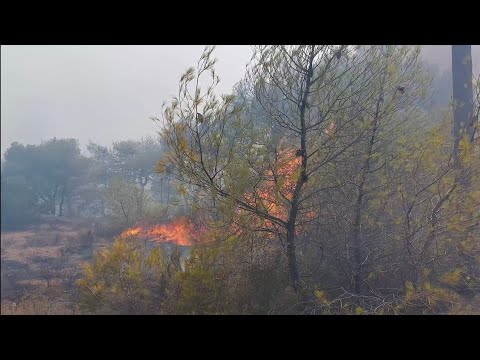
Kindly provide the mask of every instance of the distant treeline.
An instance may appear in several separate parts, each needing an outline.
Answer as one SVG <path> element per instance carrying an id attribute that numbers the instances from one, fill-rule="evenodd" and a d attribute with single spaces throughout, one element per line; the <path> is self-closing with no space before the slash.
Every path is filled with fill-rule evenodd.
<path id="1" fill-rule="evenodd" d="M 157 203 L 164 204 L 177 200 L 169 173 L 155 174 L 155 164 L 163 155 L 163 148 L 159 139 L 148 138 L 137 141 L 124 141 L 114 142 L 111 149 L 91 142 L 87 145 L 90 156 L 83 156 L 80 150 L 78 140 L 53 138 L 38 145 L 25 145 L 14 142 L 5 152 L 1 172 L 1 229 L 11 229 L 23 227 L 46 215 L 55 216 L 101 216 L 118 214 L 126 223 L 130 224 L 140 217 L 147 209 L 147 202 L 153 200 Z"/>

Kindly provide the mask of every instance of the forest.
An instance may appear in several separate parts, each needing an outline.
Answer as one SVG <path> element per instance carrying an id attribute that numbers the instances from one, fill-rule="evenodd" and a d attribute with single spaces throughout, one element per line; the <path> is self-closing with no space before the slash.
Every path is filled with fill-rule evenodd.
<path id="1" fill-rule="evenodd" d="M 219 94 L 220 75 L 216 70 L 215 47 L 206 47 L 197 62 L 180 75 L 176 95 L 161 104 L 161 116 L 151 118 L 159 131 L 141 139 L 119 140 L 107 145 L 90 141 L 83 152 L 77 139 L 54 137 L 35 145 L 12 142 L 3 155 L 1 170 L 2 314 L 295 315 L 434 315 L 480 314 L 480 75 L 472 73 L 470 46 L 452 46 L 452 70 L 444 75 L 421 58 L 421 46 L 393 45 L 255 45 L 244 77 L 229 94 Z"/>

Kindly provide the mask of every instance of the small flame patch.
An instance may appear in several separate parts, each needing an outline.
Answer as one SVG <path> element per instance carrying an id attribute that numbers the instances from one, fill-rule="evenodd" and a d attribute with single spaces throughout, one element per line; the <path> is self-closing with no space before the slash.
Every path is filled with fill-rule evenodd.
<path id="1" fill-rule="evenodd" d="M 122 232 L 121 236 L 134 236 L 144 238 L 148 238 L 158 242 L 167 243 L 173 243 L 177 245 L 186 246 L 192 245 L 191 234 L 193 229 L 191 224 L 187 220 L 186 218 L 180 218 L 167 224 L 150 226 L 137 226 L 133 228 L 130 228 Z"/>

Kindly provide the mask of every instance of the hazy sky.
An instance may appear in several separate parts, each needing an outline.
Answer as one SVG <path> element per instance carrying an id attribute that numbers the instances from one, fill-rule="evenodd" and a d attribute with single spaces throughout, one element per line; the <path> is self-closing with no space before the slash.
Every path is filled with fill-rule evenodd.
<path id="1" fill-rule="evenodd" d="M 69 137 L 78 138 L 83 148 L 89 139 L 108 145 L 114 140 L 137 138 L 155 134 L 157 127 L 148 117 L 159 114 L 162 102 L 169 99 L 177 91 L 179 77 L 189 67 L 195 65 L 205 46 L 1 46 L 1 149 L 2 155 L 11 142 L 34 143 L 54 137 Z M 217 46 L 215 55 L 219 60 L 216 70 L 222 80 L 219 86 L 222 92 L 228 92 L 243 75 L 251 54 L 250 46 Z M 428 46 L 425 53 L 447 71 L 450 65 L 450 46 Z M 473 46 L 474 70 L 478 70 L 480 46 Z"/>
<path id="2" fill-rule="evenodd" d="M 2 155 L 11 142 L 36 143 L 55 136 L 78 138 L 83 148 L 89 140 L 109 145 L 113 140 L 135 138 L 154 134 L 158 128 L 148 117 L 160 114 L 162 102 L 168 99 L 178 91 L 178 79 L 187 68 L 195 65 L 205 46 L 1 46 L 1 149 Z M 218 59 L 216 70 L 221 79 L 219 90 L 227 93 L 243 75 L 251 54 L 250 46 L 216 46 L 215 55 Z"/>

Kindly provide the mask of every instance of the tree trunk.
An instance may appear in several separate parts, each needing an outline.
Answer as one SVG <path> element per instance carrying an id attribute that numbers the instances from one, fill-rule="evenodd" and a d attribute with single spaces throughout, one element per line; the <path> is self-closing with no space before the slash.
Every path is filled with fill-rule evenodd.
<path id="1" fill-rule="evenodd" d="M 143 205 L 145 190 L 145 186 L 147 185 L 149 178 L 148 180 L 148 175 L 144 177 L 140 177 L 141 194 L 139 206 L 139 211 L 141 216 L 143 216 L 144 204 Z"/>
<path id="2" fill-rule="evenodd" d="M 299 273 L 297 264 L 296 251 L 295 236 L 297 216 L 299 208 L 299 204 L 303 186 L 307 181 L 307 161 L 308 157 L 306 140 L 307 132 L 306 123 L 305 119 L 308 101 L 308 97 L 310 93 L 311 83 L 313 76 L 313 70 L 314 50 L 312 46 L 309 62 L 309 65 L 305 77 L 305 89 L 302 95 L 302 101 L 300 105 L 300 123 L 301 127 L 300 150 L 302 160 L 299 177 L 296 183 L 291 202 L 291 208 L 288 215 L 287 230 L 287 235 L 286 239 L 287 245 L 287 256 L 290 278 L 294 289 L 297 294 L 299 291 Z"/>
<path id="3" fill-rule="evenodd" d="M 58 187 L 60 186 L 56 185 L 55 190 L 52 197 L 50 201 L 50 205 L 51 213 L 54 217 L 56 214 L 56 201 L 58 189 Z"/>
<path id="4" fill-rule="evenodd" d="M 355 203 L 354 214 L 354 219 L 352 235 L 353 250 L 354 256 L 353 258 L 354 264 L 353 289 L 356 294 L 360 294 L 362 291 L 362 284 L 363 280 L 362 275 L 362 253 L 361 234 L 362 212 L 365 200 L 365 185 L 367 181 L 367 177 L 371 169 L 371 158 L 373 154 L 373 149 L 376 139 L 379 125 L 380 115 L 380 107 L 384 100 L 384 88 L 386 80 L 386 67 L 385 67 L 380 86 L 379 97 L 376 103 L 374 116 L 369 141 L 367 146 L 366 157 L 362 169 L 360 183 L 358 187 L 358 195 Z"/>
<path id="5" fill-rule="evenodd" d="M 59 217 L 62 217 L 63 215 L 63 208 L 65 197 L 65 186 L 63 186 L 62 190 L 60 203 L 59 206 Z"/>
<path id="6" fill-rule="evenodd" d="M 362 290 L 362 254 L 361 233 L 362 211 L 364 206 L 365 186 L 367 180 L 367 176 L 370 171 L 371 163 L 371 159 L 373 152 L 373 148 L 377 134 L 380 111 L 380 107 L 383 97 L 383 91 L 385 79 L 385 75 L 384 74 L 380 89 L 380 96 L 376 103 L 376 108 L 372 126 L 371 135 L 367 147 L 366 158 L 363 165 L 360 182 L 358 189 L 358 195 L 355 204 L 355 211 L 352 235 L 354 258 L 354 266 L 353 289 L 356 294 L 360 294 Z"/>
<path id="7" fill-rule="evenodd" d="M 360 185 L 357 200 L 355 206 L 355 214 L 353 226 L 352 240 L 353 246 L 354 261 L 353 272 L 353 289 L 356 294 L 360 294 L 362 289 L 361 283 L 362 283 L 361 269 L 362 255 L 362 249 L 360 232 L 361 222 L 361 213 L 363 205 L 364 191 L 365 176 L 364 175 L 362 181 Z"/>
<path id="8" fill-rule="evenodd" d="M 293 287 L 296 293 L 299 289 L 299 274 L 297 264 L 295 245 L 295 222 L 288 223 L 286 240 L 287 246 L 287 258 L 290 278 L 292 287 Z"/>
<path id="9" fill-rule="evenodd" d="M 459 143 L 465 135 L 472 142 L 474 134 L 473 92 L 473 86 L 471 45 L 452 45 L 452 71 L 453 93 L 454 114 L 453 135 L 454 139 L 453 150 L 453 155 L 456 163 L 458 163 L 459 157 Z"/>

